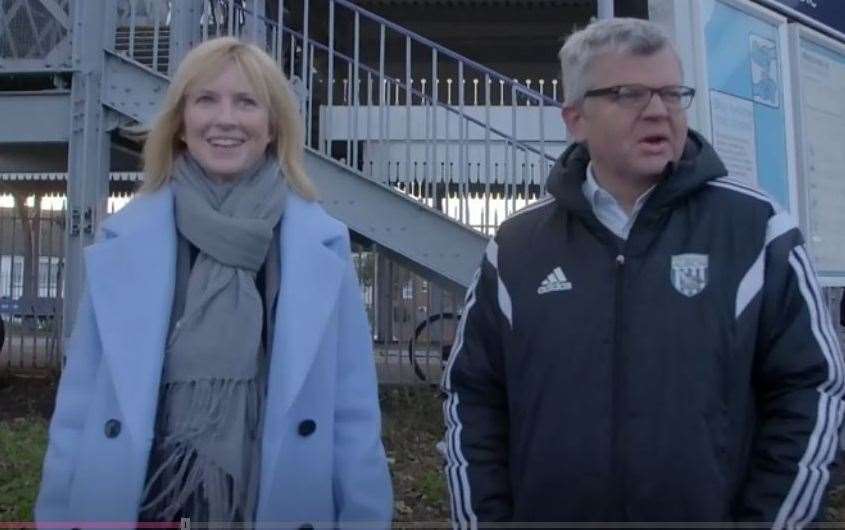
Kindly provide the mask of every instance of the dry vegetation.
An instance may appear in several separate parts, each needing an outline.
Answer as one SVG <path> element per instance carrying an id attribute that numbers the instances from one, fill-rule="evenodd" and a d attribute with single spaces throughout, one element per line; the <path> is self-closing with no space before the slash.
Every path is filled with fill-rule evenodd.
<path id="1" fill-rule="evenodd" d="M 389 459 L 395 494 L 395 518 L 398 523 L 414 523 L 414 527 L 445 527 L 449 510 L 441 457 L 435 448 L 442 435 L 441 402 L 436 390 L 428 387 L 386 387 L 381 389 L 380 398 L 383 415 L 384 442 Z M 53 379 L 48 377 L 10 377 L 0 375 L 0 522 L 31 520 L 46 438 L 47 421 L 52 409 L 55 386 Z M 828 528 L 832 522 L 842 521 L 845 529 L 845 485 L 840 472 L 835 472 L 826 515 Z"/>

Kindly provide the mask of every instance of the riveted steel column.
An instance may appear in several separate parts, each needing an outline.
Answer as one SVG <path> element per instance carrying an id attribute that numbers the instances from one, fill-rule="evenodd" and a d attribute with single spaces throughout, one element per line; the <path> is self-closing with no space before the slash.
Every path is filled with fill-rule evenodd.
<path id="1" fill-rule="evenodd" d="M 245 27 L 241 38 L 246 41 L 251 42 L 263 49 L 268 48 L 267 35 L 267 17 L 265 0 L 249 0 L 246 4 L 247 11 L 245 19 Z"/>
<path id="2" fill-rule="evenodd" d="M 93 242 L 96 226 L 105 214 L 108 193 L 109 155 L 110 143 L 102 97 L 105 62 L 104 47 L 113 47 L 115 22 L 115 8 L 113 2 L 106 0 L 74 0 L 72 4 L 73 28 L 71 107 L 67 191 L 67 221 L 66 225 L 63 316 L 63 337 L 67 339 L 72 331 L 84 279 L 82 253 L 84 247 Z"/>
<path id="3" fill-rule="evenodd" d="M 606 19 L 614 17 L 614 0 L 597 0 L 597 19 Z"/>
<path id="4" fill-rule="evenodd" d="M 203 11 L 203 0 L 179 0 L 171 3 L 170 43 L 169 76 L 173 76 L 181 61 L 191 48 L 200 43 L 202 38 L 202 27 L 200 22 Z"/>

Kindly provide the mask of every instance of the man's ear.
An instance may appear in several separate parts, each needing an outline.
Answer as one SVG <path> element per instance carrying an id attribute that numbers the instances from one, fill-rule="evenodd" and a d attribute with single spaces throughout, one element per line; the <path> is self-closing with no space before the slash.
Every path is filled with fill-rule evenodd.
<path id="1" fill-rule="evenodd" d="M 566 106 L 562 107 L 561 114 L 566 126 L 568 133 L 568 139 L 573 142 L 581 142 L 585 139 L 584 120 L 583 110 L 580 105 L 576 105 Z"/>

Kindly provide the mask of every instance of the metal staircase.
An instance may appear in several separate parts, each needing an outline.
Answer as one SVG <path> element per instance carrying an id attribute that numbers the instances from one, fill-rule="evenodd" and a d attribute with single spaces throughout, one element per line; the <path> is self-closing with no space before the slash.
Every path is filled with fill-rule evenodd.
<path id="1" fill-rule="evenodd" d="M 235 35 L 265 48 L 294 83 L 306 125 L 306 168 L 320 190 L 324 207 L 357 234 L 428 277 L 460 291 L 467 286 L 490 234 L 504 217 L 544 193 L 544 178 L 565 140 L 555 95 L 550 97 L 551 83 L 533 90 L 344 0 L 259 1 L 255 0 L 0 0 L 0 83 L 12 75 L 52 79 L 54 86 L 33 90 L 0 90 L 0 116 L 9 117 L 0 128 L 0 147 L 29 143 L 69 142 L 66 315 L 71 316 L 81 282 L 80 257 L 104 211 L 110 150 L 115 141 L 141 131 L 153 116 L 168 84 L 168 75 L 191 46 L 218 35 Z M 37 40 L 48 34 L 55 46 L 41 45 L 37 52 L 21 54 L 21 40 Z M 30 32 L 19 27 L 23 11 L 36 20 Z"/>

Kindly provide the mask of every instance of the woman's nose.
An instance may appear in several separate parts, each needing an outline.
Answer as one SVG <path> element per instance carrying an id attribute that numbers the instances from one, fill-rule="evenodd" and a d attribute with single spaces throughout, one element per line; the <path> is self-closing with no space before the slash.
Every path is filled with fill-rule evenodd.
<path id="1" fill-rule="evenodd" d="M 213 116 L 215 124 L 223 126 L 228 125 L 234 125 L 236 121 L 235 116 L 235 108 L 231 101 L 222 100 Z"/>

